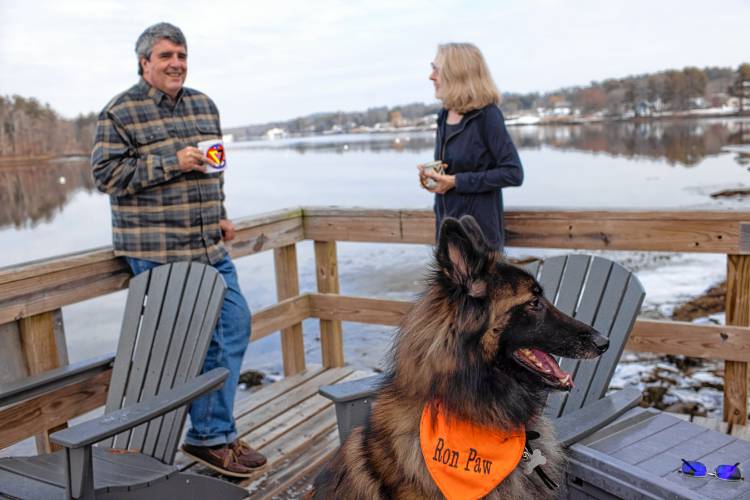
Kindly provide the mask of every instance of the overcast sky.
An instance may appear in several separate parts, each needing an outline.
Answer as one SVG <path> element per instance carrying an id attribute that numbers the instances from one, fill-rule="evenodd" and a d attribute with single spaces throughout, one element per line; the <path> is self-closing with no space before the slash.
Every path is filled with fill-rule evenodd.
<path id="1" fill-rule="evenodd" d="M 189 45 L 189 72 L 186 85 L 204 91 L 216 101 L 225 127 L 297 117 L 314 112 L 363 110 L 369 107 L 433 101 L 432 87 L 426 76 L 438 42 L 472 41 L 484 52 L 500 91 L 526 92 L 551 90 L 562 86 L 583 85 L 595 80 L 687 66 L 735 66 L 750 59 L 747 24 L 750 17 L 750 0 L 723 0 L 712 2 L 684 0 L 500 0 L 489 1 L 415 0 L 206 1 L 0 0 L 0 94 L 38 97 L 66 117 L 101 109 L 111 97 L 137 81 L 134 41 L 146 26 L 164 20 L 182 27 Z"/>

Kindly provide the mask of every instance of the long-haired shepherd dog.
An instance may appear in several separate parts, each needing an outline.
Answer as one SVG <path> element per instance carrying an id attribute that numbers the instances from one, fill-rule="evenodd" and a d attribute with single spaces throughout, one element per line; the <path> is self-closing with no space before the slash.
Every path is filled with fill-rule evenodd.
<path id="1" fill-rule="evenodd" d="M 551 498 L 559 494 L 524 463 L 529 461 L 524 449 L 527 435 L 542 435 L 528 444 L 547 459 L 542 472 L 555 483 L 561 484 L 565 458 L 542 411 L 550 390 L 569 390 L 572 386 L 571 375 L 562 371 L 552 356 L 575 358 L 595 358 L 608 348 L 608 340 L 590 327 L 563 314 L 544 298 L 539 283 L 526 271 L 504 262 L 499 253 L 489 248 L 475 220 L 467 215 L 460 220 L 446 219 L 441 228 L 433 266 L 424 293 L 401 322 L 391 355 L 390 365 L 365 426 L 354 429 L 332 460 L 317 477 L 309 497 L 316 499 L 380 499 L 487 498 L 492 499 Z"/>

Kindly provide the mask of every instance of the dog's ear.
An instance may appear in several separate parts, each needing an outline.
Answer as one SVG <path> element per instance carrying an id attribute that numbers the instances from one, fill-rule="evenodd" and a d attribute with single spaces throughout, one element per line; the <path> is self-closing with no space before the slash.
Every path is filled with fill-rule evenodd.
<path id="1" fill-rule="evenodd" d="M 475 219 L 469 215 L 465 215 L 458 219 L 465 232 L 471 239 L 476 250 L 484 254 L 490 253 L 491 249 L 481 228 Z"/>
<path id="2" fill-rule="evenodd" d="M 487 283 L 483 278 L 485 274 L 488 260 L 488 248 L 481 230 L 475 220 L 469 216 L 463 216 L 460 221 L 453 218 L 445 218 L 441 226 L 436 255 L 437 264 L 440 270 L 455 286 L 462 287 L 469 296 L 480 298 L 486 295 Z"/>

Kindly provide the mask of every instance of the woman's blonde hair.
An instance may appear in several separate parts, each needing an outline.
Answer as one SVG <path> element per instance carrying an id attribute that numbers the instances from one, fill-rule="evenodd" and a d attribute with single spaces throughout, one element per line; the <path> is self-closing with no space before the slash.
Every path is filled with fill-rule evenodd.
<path id="1" fill-rule="evenodd" d="M 468 43 L 449 43 L 439 45 L 436 59 L 440 80 L 440 99 L 446 109 L 451 109 L 461 114 L 493 104 L 500 104 L 500 94 L 493 80 L 488 67 L 481 52 L 475 45 Z"/>

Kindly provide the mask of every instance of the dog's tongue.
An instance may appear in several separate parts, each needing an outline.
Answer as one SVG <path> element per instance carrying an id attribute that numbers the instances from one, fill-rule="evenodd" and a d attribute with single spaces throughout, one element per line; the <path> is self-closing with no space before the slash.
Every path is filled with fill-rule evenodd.
<path id="1" fill-rule="evenodd" d="M 537 349 L 531 349 L 531 350 L 536 358 L 540 362 L 551 371 L 554 376 L 562 383 L 569 386 L 573 386 L 572 379 L 569 374 L 561 369 L 555 359 L 545 352 Z"/>

